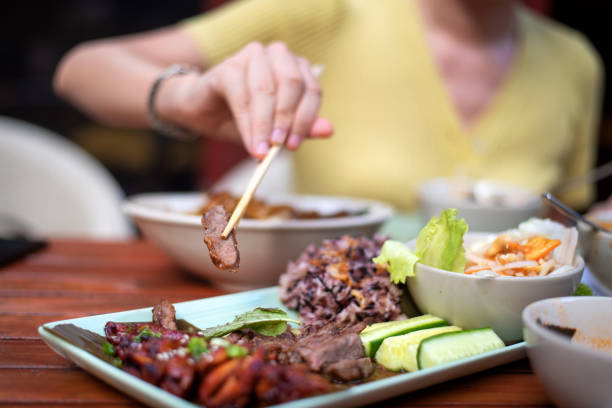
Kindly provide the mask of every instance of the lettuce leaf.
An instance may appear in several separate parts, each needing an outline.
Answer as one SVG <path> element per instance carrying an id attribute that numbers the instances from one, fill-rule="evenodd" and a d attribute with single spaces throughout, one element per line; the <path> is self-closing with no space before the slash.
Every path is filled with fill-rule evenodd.
<path id="1" fill-rule="evenodd" d="M 422 263 L 434 267 L 445 270 L 456 272 L 463 273 L 466 260 L 463 245 L 463 236 L 468 230 L 467 224 L 463 218 L 457 220 L 457 210 L 450 208 L 442 211 L 440 217 L 432 217 L 428 223 L 420 232 L 417 238 L 416 245 L 416 254 Z"/>
<path id="2" fill-rule="evenodd" d="M 396 284 L 405 283 L 408 276 L 415 276 L 414 267 L 419 260 L 419 258 L 404 244 L 400 242 L 391 240 L 387 240 L 383 244 L 380 255 L 377 257 L 373 258 L 373 262 L 379 265 L 386 265 L 388 271 L 392 282 Z"/>
<path id="3" fill-rule="evenodd" d="M 463 236 L 468 230 L 467 224 L 463 218 L 457 220 L 457 209 L 445 209 L 439 217 L 432 217 L 425 227 L 421 230 L 416 240 L 415 253 L 402 243 L 397 241 L 388 240 L 384 243 L 379 256 L 372 259 L 376 264 L 387 267 L 392 282 L 396 284 L 406 282 L 406 277 L 415 276 L 414 266 L 418 262 L 444 270 L 463 273 L 466 260 L 463 244 Z"/>
<path id="4" fill-rule="evenodd" d="M 579 284 L 574 294 L 574 296 L 593 296 L 593 293 L 591 289 L 587 284 L 583 283 L 579 283 Z"/>
<path id="5" fill-rule="evenodd" d="M 201 330 L 200 334 L 206 338 L 220 337 L 235 331 L 245 328 L 249 328 L 254 330 L 265 336 L 277 336 L 285 332 L 287 326 L 287 322 L 299 323 L 299 321 L 291 318 L 282 310 L 275 308 L 263 308 L 259 307 L 255 309 L 236 316 L 232 322 L 225 324 Z"/>

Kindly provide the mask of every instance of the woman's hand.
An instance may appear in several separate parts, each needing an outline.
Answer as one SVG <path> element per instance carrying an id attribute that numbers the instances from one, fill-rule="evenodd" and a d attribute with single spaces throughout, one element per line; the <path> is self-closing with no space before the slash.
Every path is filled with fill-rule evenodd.
<path id="1" fill-rule="evenodd" d="M 291 150 L 297 149 L 305 138 L 323 138 L 331 136 L 333 129 L 330 122 L 317 116 L 321 101 L 321 88 L 309 62 L 303 58 L 293 55 L 284 43 L 274 43 L 266 47 L 258 43 L 251 43 L 236 54 L 201 75 L 195 74 L 174 77 L 166 81 L 159 90 L 156 107 L 160 117 L 166 121 L 185 127 L 196 133 L 235 139 L 240 137 L 251 155 L 258 158 L 265 156 L 271 144 L 283 143 Z"/>

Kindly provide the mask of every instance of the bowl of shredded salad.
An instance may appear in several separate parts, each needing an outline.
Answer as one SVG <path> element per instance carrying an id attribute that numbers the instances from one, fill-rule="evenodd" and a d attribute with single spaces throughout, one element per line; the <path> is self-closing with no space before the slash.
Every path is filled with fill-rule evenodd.
<path id="1" fill-rule="evenodd" d="M 572 295 L 579 285 L 584 268 L 584 261 L 576 252 L 578 234 L 574 227 L 566 227 L 551 220 L 535 218 L 520 224 L 518 228 L 498 234 L 466 233 L 464 237 L 465 264 L 457 271 L 444 270 L 421 263 L 416 263 L 415 276 L 408 278 L 407 286 L 414 301 L 421 312 L 440 316 L 461 327 L 472 328 L 489 326 L 506 342 L 520 341 L 522 337 L 521 313 L 524 307 L 535 301 L 547 298 Z"/>
<path id="2" fill-rule="evenodd" d="M 457 218 L 458 209 L 446 209 L 438 216 L 433 216 L 415 239 L 406 244 L 395 241 L 386 241 L 374 262 L 387 268 L 393 283 L 406 285 L 411 297 L 420 312 L 440 316 L 452 324 L 468 329 L 489 326 L 506 342 L 513 342 L 522 340 L 521 312 L 529 303 L 546 298 L 572 295 L 578 287 L 584 268 L 584 259 L 576 253 L 578 238 L 577 230 L 548 219 L 533 218 L 521 223 L 518 227 L 497 233 L 468 232 L 467 222 L 462 218 Z"/>

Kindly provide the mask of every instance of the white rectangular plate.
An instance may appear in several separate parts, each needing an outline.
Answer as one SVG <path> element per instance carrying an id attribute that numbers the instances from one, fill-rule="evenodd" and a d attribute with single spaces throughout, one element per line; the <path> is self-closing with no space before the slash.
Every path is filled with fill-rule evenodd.
<path id="1" fill-rule="evenodd" d="M 493 367 L 517 360 L 525 357 L 525 343 L 521 342 L 504 348 L 444 365 L 415 372 L 402 374 L 355 386 L 342 391 L 303 399 L 280 405 L 284 407 L 343 407 L 365 405 Z M 39 327 L 39 333 L 47 344 L 55 351 L 109 384 L 140 401 L 153 407 L 194 407 L 199 406 L 177 397 L 157 387 L 135 377 L 56 336 L 44 328 L 52 328 L 58 324 L 71 323 L 81 328 L 103 335 L 106 322 L 111 321 L 125 322 L 138 321 L 150 321 L 152 317 L 151 307 L 127 311 L 47 323 Z M 177 319 L 183 319 L 200 328 L 205 328 L 231 321 L 235 315 L 260 307 L 276 307 L 287 310 L 279 300 L 277 286 L 245 292 L 179 303 L 175 304 Z"/>

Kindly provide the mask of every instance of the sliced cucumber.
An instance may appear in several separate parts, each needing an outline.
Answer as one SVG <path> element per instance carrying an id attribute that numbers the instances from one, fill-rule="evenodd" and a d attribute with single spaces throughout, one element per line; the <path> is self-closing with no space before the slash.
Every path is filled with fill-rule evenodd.
<path id="1" fill-rule="evenodd" d="M 364 346 L 366 356 L 373 357 L 378 349 L 383 340 L 389 337 L 405 334 L 414 331 L 433 327 L 446 326 L 447 322 L 441 318 L 431 315 L 423 315 L 404 320 L 379 323 L 371 326 L 363 330 L 360 334 L 361 340 Z"/>
<path id="2" fill-rule="evenodd" d="M 420 342 L 429 337 L 443 333 L 460 331 L 461 328 L 454 326 L 444 326 L 414 331 L 407 334 L 391 337 L 384 340 L 375 355 L 376 362 L 388 369 L 394 371 L 406 370 L 407 371 L 414 371 L 418 370 L 417 359 L 417 353 Z"/>
<path id="3" fill-rule="evenodd" d="M 419 346 L 417 354 L 418 365 L 419 369 L 431 367 L 457 360 L 473 356 L 504 347 L 504 343 L 496 334 L 493 330 L 488 328 L 484 328 L 439 334 L 428 338 L 422 341 Z"/>

